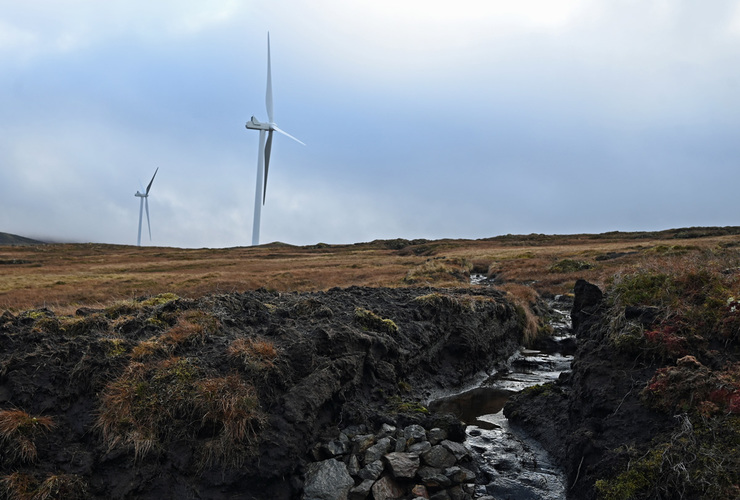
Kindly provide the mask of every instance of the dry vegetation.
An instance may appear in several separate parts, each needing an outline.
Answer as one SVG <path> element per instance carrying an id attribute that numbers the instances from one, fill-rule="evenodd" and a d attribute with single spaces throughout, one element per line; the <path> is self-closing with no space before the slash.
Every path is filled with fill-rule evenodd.
<path id="1" fill-rule="evenodd" d="M 262 287 L 280 291 L 310 291 L 355 285 L 374 286 L 468 286 L 470 272 L 486 274 L 517 296 L 522 295 L 520 285 L 531 285 L 540 293 L 568 293 L 579 276 L 602 286 L 613 276 L 692 255 L 735 255 L 740 244 L 740 228 L 694 228 L 651 233 L 608 233 L 597 235 L 550 236 L 546 235 L 504 236 L 483 240 L 387 240 L 351 245 L 321 245 L 298 247 L 281 244 L 223 249 L 186 249 L 85 244 L 65 244 L 0 247 L 0 310 L 20 311 L 45 306 L 64 314 L 82 306 L 103 307 L 140 297 L 168 292 L 183 297 L 198 297 L 209 293 L 251 290 Z"/>

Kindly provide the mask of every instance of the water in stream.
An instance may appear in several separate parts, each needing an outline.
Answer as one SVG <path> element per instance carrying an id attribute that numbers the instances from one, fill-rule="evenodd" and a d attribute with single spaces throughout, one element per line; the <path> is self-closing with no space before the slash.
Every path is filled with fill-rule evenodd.
<path id="1" fill-rule="evenodd" d="M 506 402 L 511 395 L 528 387 L 555 380 L 561 372 L 570 370 L 572 340 L 570 332 L 569 313 L 556 309 L 566 305 L 556 302 L 552 304 L 554 314 L 551 324 L 555 330 L 551 347 L 541 350 L 522 349 L 510 360 L 509 369 L 493 374 L 473 389 L 430 402 L 429 406 L 432 410 L 453 413 L 466 424 L 466 444 L 477 454 L 479 465 L 491 478 L 488 484 L 479 486 L 476 492 L 477 497 L 489 495 L 497 499 L 533 500 L 537 499 L 552 500 L 565 499 L 567 487 L 564 474 L 550 459 L 548 454 L 538 443 L 516 428 L 511 426 L 502 411 Z"/>

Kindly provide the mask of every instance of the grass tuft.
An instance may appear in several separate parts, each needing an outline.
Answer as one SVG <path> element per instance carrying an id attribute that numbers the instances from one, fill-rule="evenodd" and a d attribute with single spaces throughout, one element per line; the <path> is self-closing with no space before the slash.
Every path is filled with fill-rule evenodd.
<path id="1" fill-rule="evenodd" d="M 0 442 L 3 446 L 2 455 L 5 460 L 12 463 L 16 461 L 27 462 L 34 461 L 37 457 L 37 451 L 35 440 L 38 436 L 51 430 L 55 425 L 51 417 L 34 417 L 21 410 L 0 410 Z"/>
<path id="2" fill-rule="evenodd" d="M 399 329 L 397 325 L 392 320 L 383 318 L 371 311 L 363 308 L 357 307 L 354 313 L 354 320 L 364 329 L 382 333 L 393 334 L 397 333 Z"/>

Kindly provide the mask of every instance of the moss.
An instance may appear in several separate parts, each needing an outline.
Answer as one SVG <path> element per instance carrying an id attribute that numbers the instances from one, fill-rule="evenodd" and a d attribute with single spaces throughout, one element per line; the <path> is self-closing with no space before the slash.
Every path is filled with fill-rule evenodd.
<path id="1" fill-rule="evenodd" d="M 138 304 L 132 301 L 125 301 L 123 302 L 119 302 L 105 308 L 104 313 L 107 318 L 112 319 L 117 319 L 124 316 L 130 316 L 136 314 L 139 310 Z"/>
<path id="2" fill-rule="evenodd" d="M 587 262 L 570 259 L 563 259 L 555 263 L 550 266 L 549 271 L 553 273 L 567 273 L 581 271 L 591 269 L 595 266 Z"/>
<path id="3" fill-rule="evenodd" d="M 171 293 L 163 293 L 140 302 L 144 306 L 150 306 L 150 307 L 162 305 L 179 299 L 178 295 Z"/>
<path id="4" fill-rule="evenodd" d="M 70 318 L 63 319 L 60 325 L 60 329 L 64 334 L 72 336 L 95 334 L 105 332 L 109 329 L 109 324 L 107 319 L 101 314 L 93 314 L 89 316 Z"/>
<path id="5" fill-rule="evenodd" d="M 521 393 L 527 395 L 525 396 L 533 397 L 541 395 L 560 394 L 563 392 L 554 382 L 548 382 L 550 383 L 540 384 L 528 387 L 522 390 Z"/>
<path id="6" fill-rule="evenodd" d="M 398 332 L 399 328 L 392 320 L 383 318 L 369 310 L 359 307 L 355 309 L 354 316 L 355 321 L 364 329 L 370 330 L 383 333 L 394 334 Z"/>
<path id="7" fill-rule="evenodd" d="M 666 450 L 666 444 L 652 450 L 645 456 L 636 461 L 631 467 L 614 478 L 606 480 L 597 480 L 595 486 L 600 499 L 609 500 L 628 500 L 645 497 L 654 487 L 659 476 L 663 460 L 663 455 Z"/>
<path id="8" fill-rule="evenodd" d="M 396 413 L 419 414 L 427 414 L 430 412 L 427 408 L 417 401 L 405 401 L 399 396 L 391 396 L 388 400 L 393 412 Z"/>
<path id="9" fill-rule="evenodd" d="M 104 338 L 99 340 L 105 345 L 106 352 L 106 356 L 113 358 L 121 356 L 127 353 L 127 348 L 126 343 L 123 339 L 117 338 Z"/>

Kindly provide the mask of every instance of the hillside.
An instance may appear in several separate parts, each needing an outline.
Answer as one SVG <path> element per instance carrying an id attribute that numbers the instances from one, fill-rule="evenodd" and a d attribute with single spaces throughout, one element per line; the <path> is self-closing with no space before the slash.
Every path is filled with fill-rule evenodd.
<path id="1" fill-rule="evenodd" d="M 0 246 L 32 245 L 44 244 L 44 242 L 8 233 L 0 232 Z"/>

